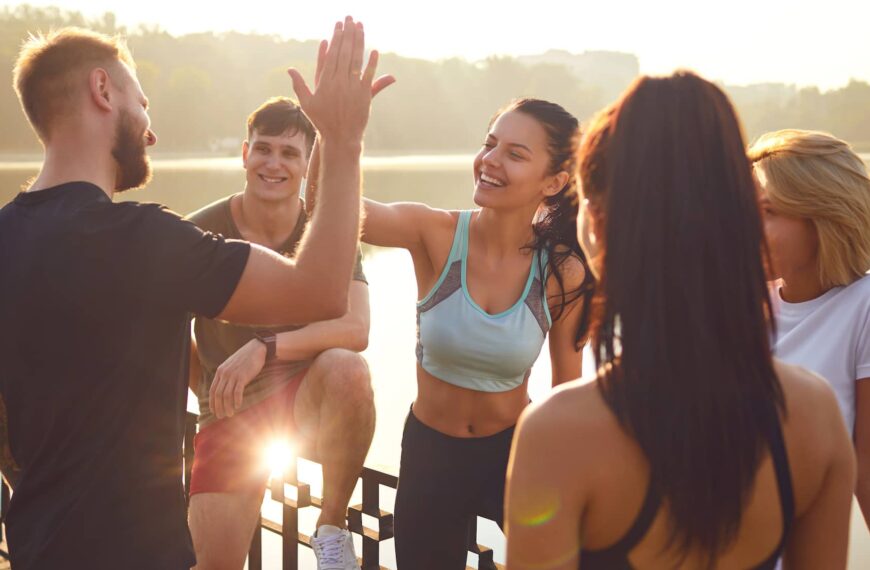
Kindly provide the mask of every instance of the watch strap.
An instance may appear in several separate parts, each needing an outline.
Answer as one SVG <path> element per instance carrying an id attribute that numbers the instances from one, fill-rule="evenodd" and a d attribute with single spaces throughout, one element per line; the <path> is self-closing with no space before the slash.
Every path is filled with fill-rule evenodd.
<path id="1" fill-rule="evenodd" d="M 266 346 L 266 362 L 270 362 L 276 358 L 276 348 L 277 338 L 276 333 L 266 330 L 260 330 L 255 333 L 255 338 Z"/>

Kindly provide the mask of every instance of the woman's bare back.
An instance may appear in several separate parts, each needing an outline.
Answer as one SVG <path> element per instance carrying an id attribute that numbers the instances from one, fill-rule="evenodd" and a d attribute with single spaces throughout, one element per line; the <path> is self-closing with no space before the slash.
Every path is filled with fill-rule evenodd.
<path id="1" fill-rule="evenodd" d="M 521 486 L 516 495 L 509 493 L 507 518 L 508 536 L 533 532 L 523 521 L 536 508 L 534 495 L 524 498 L 520 491 L 534 487 L 562 489 L 559 508 L 552 516 L 552 551 L 572 556 L 553 568 L 577 568 L 580 546 L 585 550 L 602 550 L 622 539 L 634 523 L 646 496 L 650 467 L 637 443 L 624 431 L 602 398 L 596 383 L 577 381 L 567 386 L 525 414 L 515 445 L 515 455 L 526 455 L 521 472 L 513 468 L 508 486 Z M 795 515 L 785 553 L 786 568 L 845 568 L 848 521 L 855 467 L 851 444 L 831 390 L 822 379 L 802 369 L 778 362 L 774 363 L 785 394 L 787 415 L 781 422 L 793 488 Z M 765 452 L 734 543 L 718 559 L 717 568 L 752 568 L 766 559 L 777 547 L 782 536 L 783 516 L 775 469 L 769 450 Z M 663 553 L 669 534 L 667 506 L 665 501 L 644 536 L 628 555 L 633 568 L 696 568 L 703 565 L 703 557 L 691 552 L 683 561 L 675 552 Z M 526 553 L 509 550 L 509 560 L 522 560 Z M 509 563 L 509 568 L 525 568 L 522 564 Z"/>

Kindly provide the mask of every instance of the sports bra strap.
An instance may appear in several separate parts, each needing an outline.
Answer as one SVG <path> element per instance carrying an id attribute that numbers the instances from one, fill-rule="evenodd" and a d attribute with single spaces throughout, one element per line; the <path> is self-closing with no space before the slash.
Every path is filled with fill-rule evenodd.
<path id="1" fill-rule="evenodd" d="M 468 243 L 468 233 L 472 211 L 468 210 L 460 211 L 448 260 L 445 267 L 449 267 L 453 262 L 461 260 L 467 255 Z"/>
<path id="2" fill-rule="evenodd" d="M 615 544 L 606 550 L 610 551 L 624 552 L 627 558 L 627 554 L 642 540 L 651 526 L 659 510 L 661 503 L 661 495 L 650 482 L 648 487 L 642 507 L 629 531 Z"/>
<path id="3" fill-rule="evenodd" d="M 774 465 L 777 481 L 783 520 L 783 527 L 779 550 L 781 553 L 795 515 L 794 495 L 788 457 L 781 426 L 777 418 L 772 424 L 769 443 L 770 451 Z"/>
<path id="4" fill-rule="evenodd" d="M 582 568 L 632 568 L 627 559 L 633 548 L 641 541 L 652 524 L 661 504 L 661 496 L 654 485 L 650 482 L 642 507 L 629 531 L 616 544 L 600 550 L 585 550 L 581 552 Z M 782 534 L 777 547 L 761 564 L 754 566 L 752 570 L 773 570 L 784 549 L 794 517 L 795 509 L 792 482 L 786 448 L 779 419 L 775 417 L 768 432 L 768 443 L 773 462 L 778 486 L 783 522 Z"/>

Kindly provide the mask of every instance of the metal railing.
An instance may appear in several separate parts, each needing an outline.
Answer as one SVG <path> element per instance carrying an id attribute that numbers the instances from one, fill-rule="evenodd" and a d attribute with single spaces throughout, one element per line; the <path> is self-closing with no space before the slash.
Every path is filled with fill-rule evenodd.
<path id="1" fill-rule="evenodd" d="M 262 531 L 268 531 L 280 535 L 282 546 L 282 570 L 298 570 L 298 544 L 310 547 L 311 537 L 298 531 L 299 511 L 306 508 L 322 508 L 322 498 L 311 495 L 310 485 L 298 480 L 296 459 L 289 463 L 281 478 L 272 477 L 269 483 L 269 498 L 282 506 L 282 522 L 278 523 L 261 516 L 259 527 L 255 533 L 249 550 L 248 565 L 249 570 L 262 570 Z M 387 570 L 380 563 L 380 543 L 392 539 L 394 535 L 393 514 L 380 507 L 380 487 L 397 489 L 398 477 L 365 466 L 359 476 L 362 482 L 362 503 L 350 507 L 348 513 L 348 530 L 362 537 L 362 554 L 360 563 L 362 570 Z M 503 566 L 494 562 L 492 549 L 476 543 L 477 528 L 476 519 L 472 519 L 469 529 L 469 551 L 477 555 L 479 570 L 503 570 Z M 185 488 L 188 493 L 193 454 L 192 440 L 196 432 L 196 415 L 188 413 L 187 420 L 184 452 L 185 460 Z M 288 497 L 285 491 L 285 484 L 294 487 L 296 491 L 296 499 Z M 377 522 L 377 529 L 366 526 L 363 514 Z"/>
<path id="2" fill-rule="evenodd" d="M 281 477 L 272 477 L 269 482 L 269 498 L 282 506 L 282 519 L 280 524 L 261 515 L 259 526 L 255 532 L 249 549 L 248 570 L 262 570 L 262 534 L 264 530 L 281 536 L 282 552 L 282 570 L 297 570 L 299 565 L 298 554 L 298 544 L 310 547 L 311 537 L 299 532 L 299 510 L 307 508 L 321 509 L 322 498 L 312 495 L 309 484 L 299 481 L 297 477 L 297 463 L 294 459 L 288 465 Z M 380 508 L 380 487 L 397 489 L 398 477 L 365 466 L 359 476 L 362 482 L 362 503 L 350 507 L 348 513 L 348 530 L 362 537 L 362 554 L 360 563 L 362 570 L 386 570 L 380 563 L 380 543 L 392 539 L 394 535 L 393 514 Z M 184 445 L 184 477 L 185 493 L 189 498 L 190 480 L 193 457 L 193 442 L 197 426 L 197 415 L 188 412 L 186 419 Z M 469 526 L 469 551 L 477 555 L 479 570 L 503 570 L 503 566 L 494 562 L 492 549 L 479 544 L 476 539 L 477 529 L 476 518 Z M 10 489 L 4 480 L 0 480 L 0 539 L 5 539 L 6 533 L 5 521 L 11 495 Z M 285 485 L 295 487 L 296 499 L 286 496 Z M 377 528 L 371 528 L 365 524 L 364 515 L 377 522 Z M 0 547 L 0 562 L 8 559 L 8 553 Z"/>

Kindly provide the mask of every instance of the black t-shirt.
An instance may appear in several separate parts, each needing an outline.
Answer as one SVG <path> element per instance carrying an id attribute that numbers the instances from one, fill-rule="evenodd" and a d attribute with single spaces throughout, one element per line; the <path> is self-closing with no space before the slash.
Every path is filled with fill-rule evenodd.
<path id="1" fill-rule="evenodd" d="M 240 279 L 251 246 L 207 233 L 159 205 L 130 202 L 113 203 L 96 185 L 75 182 L 36 192 L 22 193 L 0 211 L 0 393 L 7 412 L 10 452 L 20 471 L 7 519 L 12 565 L 17 570 L 62 568 L 115 569 L 188 569 L 194 562 L 183 493 L 181 452 L 186 404 L 190 327 L 189 312 L 214 318 L 225 306 Z"/>

